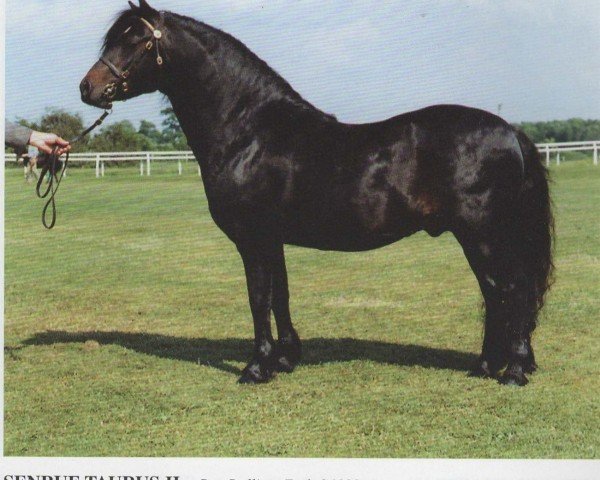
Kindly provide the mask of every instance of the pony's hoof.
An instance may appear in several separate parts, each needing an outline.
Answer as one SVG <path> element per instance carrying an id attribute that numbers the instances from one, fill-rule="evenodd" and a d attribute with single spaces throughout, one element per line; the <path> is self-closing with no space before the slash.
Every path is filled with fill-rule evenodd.
<path id="1" fill-rule="evenodd" d="M 301 350 L 299 344 L 280 343 L 278 345 L 278 351 L 279 355 L 276 362 L 275 368 L 278 372 L 291 373 L 299 362 L 301 357 Z"/>
<path id="2" fill-rule="evenodd" d="M 488 370 L 481 367 L 482 366 L 478 366 L 469 371 L 468 376 L 474 378 L 492 378 L 493 376 Z"/>
<path id="3" fill-rule="evenodd" d="M 238 381 L 238 383 L 243 384 L 254 384 L 265 383 L 272 379 L 276 372 L 269 368 L 263 365 L 263 366 L 256 362 L 252 362 L 247 365 L 243 371 L 241 376 Z"/>
<path id="4" fill-rule="evenodd" d="M 499 368 L 492 368 L 487 360 L 479 360 L 477 364 L 474 367 L 469 373 L 469 377 L 486 378 L 496 378 Z"/>
<path id="5" fill-rule="evenodd" d="M 296 364 L 292 362 L 287 358 L 284 356 L 280 356 L 277 360 L 275 367 L 278 372 L 289 373 L 293 372 L 295 368 Z"/>
<path id="6" fill-rule="evenodd" d="M 523 369 L 524 373 L 532 374 L 536 372 L 538 370 L 538 366 L 536 362 L 534 361 L 530 363 L 526 365 L 525 365 Z"/>
<path id="7" fill-rule="evenodd" d="M 504 385 L 513 386 L 523 386 L 527 385 L 529 381 L 523 373 L 505 372 L 500 379 L 499 382 Z"/>

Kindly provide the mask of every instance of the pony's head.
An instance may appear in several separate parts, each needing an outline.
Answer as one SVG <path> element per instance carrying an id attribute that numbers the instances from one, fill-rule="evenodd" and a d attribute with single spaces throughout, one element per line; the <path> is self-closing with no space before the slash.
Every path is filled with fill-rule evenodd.
<path id="1" fill-rule="evenodd" d="M 152 92 L 158 89 L 160 72 L 162 68 L 161 42 L 164 42 L 161 13 L 154 9 L 144 0 L 139 0 L 139 7 L 129 1 L 130 8 L 121 12 L 106 34 L 103 44 L 101 58 L 92 67 L 83 79 L 80 85 L 81 98 L 85 103 L 102 108 L 108 108 L 113 101 L 125 100 L 146 93 Z"/>

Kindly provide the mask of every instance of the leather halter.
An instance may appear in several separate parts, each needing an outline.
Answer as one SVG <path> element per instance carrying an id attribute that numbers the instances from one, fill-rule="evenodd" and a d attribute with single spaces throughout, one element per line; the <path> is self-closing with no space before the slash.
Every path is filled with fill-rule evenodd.
<path id="1" fill-rule="evenodd" d="M 129 86 L 127 81 L 133 68 L 138 64 L 153 47 L 155 44 L 157 57 L 156 61 L 159 67 L 163 65 L 163 59 L 160 54 L 159 49 L 159 42 L 162 37 L 162 32 L 153 26 L 150 22 L 140 16 L 139 19 L 149 28 L 152 33 L 152 39 L 148 40 L 142 52 L 135 57 L 121 70 L 103 56 L 99 60 L 106 65 L 117 79 L 115 82 L 111 82 L 106 85 L 103 92 L 103 96 L 106 100 L 111 101 L 117 93 L 119 86 L 124 93 L 128 92 Z"/>

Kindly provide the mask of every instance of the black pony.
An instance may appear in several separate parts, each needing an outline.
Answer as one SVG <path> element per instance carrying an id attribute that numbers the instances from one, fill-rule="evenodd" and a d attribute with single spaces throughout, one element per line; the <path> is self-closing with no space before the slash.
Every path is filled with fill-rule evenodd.
<path id="1" fill-rule="evenodd" d="M 113 100 L 123 100 L 157 90 L 167 95 L 200 166 L 212 218 L 239 249 L 245 269 L 255 333 L 255 351 L 241 378 L 240 382 L 266 382 L 278 371 L 291 372 L 302 356 L 300 341 L 290 319 L 288 286 L 283 244 L 289 244 L 326 250 L 361 251 L 382 247 L 423 229 L 434 237 L 448 230 L 459 240 L 485 299 L 486 317 L 482 354 L 472 374 L 494 377 L 507 365 L 500 379 L 502 383 L 524 385 L 528 381 L 525 374 L 537 369 L 530 340 L 551 274 L 552 221 L 547 175 L 532 141 L 494 114 L 463 106 L 439 105 L 404 114 L 378 123 L 355 125 L 341 123 L 305 101 L 293 88 L 235 38 L 201 22 L 169 12 L 158 12 L 142 0 L 121 14 L 106 35 L 101 58 L 80 83 L 83 102 L 106 109 Z M 275 317 L 278 341 L 273 340 L 270 321 L 271 309 Z"/>

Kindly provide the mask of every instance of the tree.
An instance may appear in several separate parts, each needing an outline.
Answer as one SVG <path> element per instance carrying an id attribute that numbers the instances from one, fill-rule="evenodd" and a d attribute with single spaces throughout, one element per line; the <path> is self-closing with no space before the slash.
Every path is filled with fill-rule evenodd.
<path id="1" fill-rule="evenodd" d="M 162 138 L 162 134 L 157 128 L 154 123 L 146 120 L 141 120 L 139 128 L 137 132 L 151 139 L 157 143 L 161 143 Z"/>
<path id="2" fill-rule="evenodd" d="M 578 118 L 573 118 L 568 120 L 557 120 L 545 122 L 525 122 L 514 125 L 521 129 L 536 143 L 543 143 L 562 142 L 577 141 L 596 140 L 600 139 L 600 120 L 586 120 Z"/>
<path id="3" fill-rule="evenodd" d="M 62 109 L 54 108 L 48 108 L 38 124 L 35 124 L 37 130 L 55 133 L 68 141 L 73 138 L 85 129 L 82 118 L 79 114 L 71 114 Z M 84 150 L 86 145 L 89 140 L 85 138 L 73 146 L 73 151 Z"/>
<path id="4" fill-rule="evenodd" d="M 146 120 L 142 120 L 139 127 L 138 131 L 139 137 L 140 135 L 141 146 L 143 150 L 159 150 L 164 149 L 162 134 L 157 128 L 154 123 Z"/>
<path id="5" fill-rule="evenodd" d="M 18 118 L 16 122 L 17 124 L 30 128 L 30 129 L 39 131 L 40 129 L 39 124 L 34 121 L 29 121 L 25 119 L 22 118 Z"/>
<path id="6" fill-rule="evenodd" d="M 106 151 L 137 151 L 142 150 L 143 139 L 142 135 L 138 134 L 130 121 L 125 120 L 105 126 L 98 134 L 93 137 L 89 143 L 90 150 L 99 152 Z"/>
<path id="7" fill-rule="evenodd" d="M 162 132 L 163 142 L 170 145 L 171 148 L 177 150 L 189 150 L 186 138 L 182 131 L 177 118 L 172 107 L 169 107 L 161 110 L 161 114 L 165 117 L 162 122 L 163 128 Z"/>

